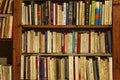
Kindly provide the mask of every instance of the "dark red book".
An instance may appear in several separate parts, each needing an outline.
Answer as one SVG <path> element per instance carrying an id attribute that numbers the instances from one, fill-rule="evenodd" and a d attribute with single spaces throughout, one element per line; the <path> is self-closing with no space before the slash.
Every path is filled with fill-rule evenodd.
<path id="1" fill-rule="evenodd" d="M 77 42 L 78 40 L 77 48 L 77 52 L 79 55 L 80 51 L 80 46 L 81 38 L 80 37 L 81 33 L 78 33 L 78 38 Z"/>
<path id="2" fill-rule="evenodd" d="M 65 37 L 66 33 L 64 31 L 62 38 L 62 53 L 65 54 Z"/>

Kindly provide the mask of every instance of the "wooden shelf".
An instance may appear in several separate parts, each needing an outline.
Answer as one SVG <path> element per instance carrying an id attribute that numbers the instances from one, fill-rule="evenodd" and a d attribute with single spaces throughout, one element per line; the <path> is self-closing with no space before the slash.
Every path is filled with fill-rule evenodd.
<path id="1" fill-rule="evenodd" d="M 60 54 L 55 53 L 51 54 L 52 53 L 40 53 L 42 54 L 38 53 L 22 53 L 22 55 L 29 56 L 33 55 L 34 56 L 38 56 L 36 55 L 43 56 L 108 56 L 108 57 L 113 55 L 109 53 L 98 53 L 100 54 L 96 53 L 94 54 L 90 53 L 86 53 L 74 54 L 66 54 L 58 53 Z"/>
<path id="2" fill-rule="evenodd" d="M 0 38 L 0 41 L 4 41 L 7 42 L 5 41 L 10 42 L 8 41 L 12 42 L 14 40 L 11 38 Z"/>
<path id="3" fill-rule="evenodd" d="M 0 14 L 0 17 L 12 16 L 12 14 Z"/>
<path id="4" fill-rule="evenodd" d="M 25 29 L 28 28 L 26 29 L 35 28 L 45 28 L 46 29 L 51 28 L 62 29 L 60 28 L 64 29 L 62 28 L 66 29 L 64 28 L 71 29 L 73 28 L 76 29 L 74 28 L 79 29 L 77 28 L 86 29 L 102 29 L 100 28 L 107 29 L 111 29 L 112 27 L 112 25 L 23 25 L 21 26 Z"/>
<path id="5" fill-rule="evenodd" d="M 57 0 L 58 3 L 58 1 L 61 2 L 66 1 L 68 0 Z M 47 1 L 45 0 L 33 0 L 36 1 Z M 32 1 L 30 0 L 22 0 L 25 1 Z M 56 0 L 49 0 L 52 1 L 56 1 Z M 77 1 L 78 0 L 76 0 L 76 1 Z"/>

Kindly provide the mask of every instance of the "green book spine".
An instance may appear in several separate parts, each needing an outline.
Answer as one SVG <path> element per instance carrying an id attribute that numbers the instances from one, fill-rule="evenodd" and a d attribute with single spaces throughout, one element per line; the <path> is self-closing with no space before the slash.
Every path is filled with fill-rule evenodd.
<path id="1" fill-rule="evenodd" d="M 92 4 L 91 17 L 91 25 L 94 25 L 95 21 L 95 8 L 96 4 L 95 6 L 96 2 L 95 0 L 92 0 Z"/>

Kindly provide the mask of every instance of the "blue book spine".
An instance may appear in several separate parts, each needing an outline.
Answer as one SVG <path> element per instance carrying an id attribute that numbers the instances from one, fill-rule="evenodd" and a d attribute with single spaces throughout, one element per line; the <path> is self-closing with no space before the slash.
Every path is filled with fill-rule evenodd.
<path id="1" fill-rule="evenodd" d="M 108 39 L 108 52 L 111 53 L 112 53 L 112 46 L 111 48 L 112 44 L 111 41 L 112 43 L 111 35 L 111 31 L 110 30 L 108 31 L 107 32 L 108 37 L 107 35 Z"/>
<path id="2" fill-rule="evenodd" d="M 41 80 L 45 79 L 44 78 L 44 59 L 45 58 L 41 57 Z"/>
<path id="3" fill-rule="evenodd" d="M 100 6 L 99 11 L 100 9 L 99 14 L 99 25 L 103 24 L 102 23 L 102 2 L 100 2 Z"/>
<path id="4" fill-rule="evenodd" d="M 74 51 L 75 49 L 75 33 L 76 32 L 72 31 L 72 53 L 76 52 Z"/>
<path id="5" fill-rule="evenodd" d="M 95 25 L 98 25 L 99 23 L 99 8 L 95 8 Z"/>

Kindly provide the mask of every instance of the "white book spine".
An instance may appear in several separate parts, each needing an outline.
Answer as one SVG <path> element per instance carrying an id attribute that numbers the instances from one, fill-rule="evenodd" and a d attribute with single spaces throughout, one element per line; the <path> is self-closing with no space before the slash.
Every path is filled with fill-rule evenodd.
<path id="1" fill-rule="evenodd" d="M 24 79 L 24 65 L 26 65 L 24 64 L 24 55 L 21 55 L 21 67 L 20 67 L 21 69 L 20 70 L 21 72 L 20 72 L 20 79 Z M 0 70 L 1 70 L 1 67 L 0 67 Z M 0 66 L 2 66 L 0 65 Z M 0 72 L 1 72 L 1 71 Z M 1 75 L 0 75 L 1 76 Z"/>
<path id="2" fill-rule="evenodd" d="M 69 80 L 74 80 L 74 71 L 73 60 L 73 56 L 69 56 Z"/>
<path id="3" fill-rule="evenodd" d="M 30 31 L 27 31 L 26 35 L 27 37 L 26 43 L 28 43 L 26 45 L 27 49 L 26 53 L 27 51 L 29 54 L 30 50 L 30 41 L 31 43 L 30 39 L 31 41 L 30 36 Z"/>
<path id="4" fill-rule="evenodd" d="M 22 53 L 26 52 L 25 51 L 25 33 L 22 33 Z"/>
<path id="5" fill-rule="evenodd" d="M 56 38 L 56 32 L 53 32 L 53 53 L 56 53 L 56 41 L 57 43 Z"/>
<path id="6" fill-rule="evenodd" d="M 109 57 L 109 80 L 113 80 L 113 70 L 112 72 L 113 68 L 112 61 L 112 57 Z"/>
<path id="7" fill-rule="evenodd" d="M 94 40 L 95 36 L 95 32 L 93 31 L 91 31 L 90 34 L 90 42 L 91 40 L 90 45 L 90 53 L 94 53 L 94 52 L 95 42 L 94 44 L 95 40 L 94 42 L 95 38 Z"/>
<path id="8" fill-rule="evenodd" d="M 8 38 L 12 38 L 13 25 L 13 16 L 10 16 L 10 20 L 9 27 L 9 31 L 8 29 L 9 33 L 7 34 L 9 34 Z M 7 27 L 8 27 L 8 26 L 7 25 Z"/>
<path id="9" fill-rule="evenodd" d="M 28 8 L 29 7 L 25 6 L 25 24 L 28 24 Z"/>
<path id="10" fill-rule="evenodd" d="M 63 19 L 62 17 L 63 25 L 66 25 L 66 3 L 64 1 L 63 6 L 63 13 L 62 11 L 63 15 Z"/>
<path id="11" fill-rule="evenodd" d="M 82 25 L 85 25 L 85 3 L 83 3 L 82 6 Z"/>
<path id="12" fill-rule="evenodd" d="M 84 43 L 85 45 L 84 40 L 84 33 L 81 33 L 80 35 L 81 39 L 79 40 L 81 41 L 80 44 L 81 42 L 80 47 L 80 52 L 83 53 L 84 53 Z"/>
<path id="13" fill-rule="evenodd" d="M 82 7 L 83 3 L 82 1 L 79 1 L 79 25 L 82 25 L 82 10 L 83 8 L 82 9 L 83 5 Z"/>
<path id="14" fill-rule="evenodd" d="M 91 10 L 92 12 L 91 8 L 91 4 L 90 3 L 89 10 L 89 26 L 91 23 Z"/>
<path id="15" fill-rule="evenodd" d="M 79 10 L 79 3 L 77 1 L 76 5 L 76 9 L 77 7 L 76 12 L 76 25 L 78 25 L 79 19 L 79 14 L 78 16 Z"/>
<path id="16" fill-rule="evenodd" d="M 31 5 L 28 5 L 29 10 L 28 14 L 29 14 L 28 18 L 29 16 L 29 24 L 32 25 L 31 14 Z"/>
<path id="17" fill-rule="evenodd" d="M 105 25 L 108 25 L 109 23 L 109 1 L 105 1 Z"/>
<path id="18" fill-rule="evenodd" d="M 22 3 L 22 23 L 24 26 L 25 22 L 25 5 L 26 4 Z"/>
<path id="19" fill-rule="evenodd" d="M 108 11 L 109 15 L 109 25 L 112 25 L 112 0 L 109 0 L 109 4 L 108 2 L 109 6 L 108 4 L 109 8 L 109 13 Z"/>
<path id="20" fill-rule="evenodd" d="M 102 25 L 105 25 L 105 4 L 102 4 Z"/>
<path id="21" fill-rule="evenodd" d="M 79 65 L 78 58 L 79 57 L 75 56 L 75 72 L 76 76 L 75 74 L 75 80 L 79 80 Z"/>
<path id="22" fill-rule="evenodd" d="M 89 52 L 89 32 L 85 32 L 84 37 L 85 35 L 85 39 L 84 42 L 85 40 L 85 45 L 86 47 L 84 51 L 87 53 Z"/>
<path id="23" fill-rule="evenodd" d="M 60 25 L 59 21 L 60 23 L 59 19 L 60 15 L 59 17 L 60 13 L 60 5 L 58 3 L 57 8 L 57 25 Z"/>
<path id="24" fill-rule="evenodd" d="M 34 13 L 35 18 L 34 16 L 35 20 L 34 18 L 35 22 L 35 25 L 39 24 L 38 23 L 38 19 L 37 8 L 38 4 L 35 4 L 34 7 L 34 11 L 35 15 Z"/>

